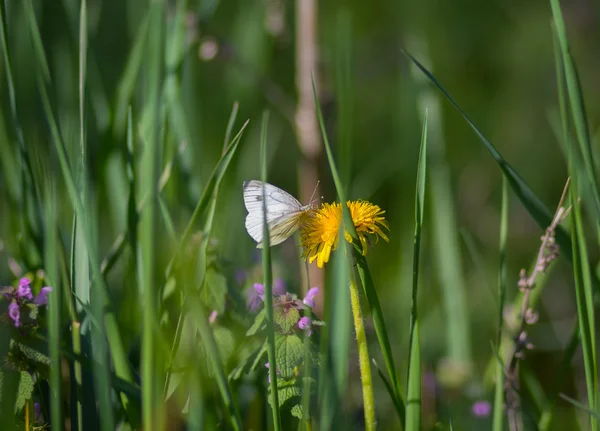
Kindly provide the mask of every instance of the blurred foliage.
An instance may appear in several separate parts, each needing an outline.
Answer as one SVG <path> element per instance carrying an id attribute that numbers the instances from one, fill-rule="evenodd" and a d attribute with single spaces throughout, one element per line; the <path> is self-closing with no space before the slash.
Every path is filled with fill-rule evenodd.
<path id="1" fill-rule="evenodd" d="M 417 100 L 425 84 L 415 79 L 401 48 L 422 59 L 491 141 L 550 208 L 556 207 L 568 171 L 550 120 L 558 108 L 549 2 L 542 0 L 528 1 L 427 0 L 406 2 L 376 1 L 319 2 L 318 20 L 319 84 L 328 134 L 336 152 L 340 94 L 336 94 L 335 69 L 339 16 L 349 16 L 354 119 L 351 123 L 350 199 L 368 199 L 386 210 L 390 243 L 381 243 L 367 256 L 382 305 L 401 380 L 406 388 L 415 179 L 421 126 Z M 178 236 L 182 233 L 220 156 L 232 103 L 239 101 L 238 125 L 249 117 L 250 125 L 222 183 L 210 240 L 218 255 L 218 269 L 206 274 L 220 289 L 208 299 L 220 313 L 227 307 L 244 308 L 242 285 L 235 283 L 235 271 L 245 271 L 250 282 L 261 281 L 254 244 L 244 229 L 243 180 L 259 178 L 259 117 L 264 108 L 271 110 L 269 130 L 269 181 L 297 196 L 298 166 L 301 156 L 295 136 L 295 3 L 286 0 L 166 1 L 167 29 L 175 25 L 177 7 L 184 5 L 184 31 L 179 41 L 167 31 L 160 131 L 165 160 L 176 159 L 163 193 Z M 488 427 L 488 419 L 472 418 L 471 404 L 480 399 L 492 400 L 492 388 L 482 382 L 492 354 L 490 343 L 496 337 L 498 245 L 502 174 L 466 123 L 448 103 L 441 100 L 440 123 L 450 181 L 448 188 L 454 206 L 471 333 L 472 367 L 461 390 L 433 387 L 436 373 L 441 381 L 456 371 L 444 363 L 447 347 L 440 275 L 435 272 L 432 218 L 446 216 L 425 210 L 421 251 L 420 328 L 424 381 L 424 428 L 451 417 L 459 429 Z M 148 0 L 88 0 L 88 62 L 86 106 L 89 206 L 95 209 L 100 256 L 105 256 L 116 237 L 127 228 L 128 189 L 126 141 L 127 107 L 132 107 L 136 152 L 144 152 L 141 142 L 151 117 L 144 111 L 146 47 L 138 45 L 152 29 L 147 22 Z M 35 59 L 29 26 L 21 0 L 2 1 L 16 96 L 18 118 L 37 185 L 52 177 L 58 190 L 58 223 L 62 248 L 70 250 L 73 215 L 38 92 L 39 64 Z M 11 112 L 5 67 L 0 68 L 0 284 L 8 284 L 22 272 L 42 267 L 42 249 L 33 245 L 43 237 L 39 209 L 40 197 L 30 193 L 21 205 L 23 189 L 17 131 Z M 33 0 L 50 71 L 50 97 L 73 168 L 79 149 L 78 69 L 79 65 L 79 0 Z M 562 262 L 555 267 L 539 303 L 540 320 L 530 333 L 536 348 L 526 360 L 544 390 L 553 390 L 554 377 L 577 317 L 571 269 Z M 598 4 L 581 0 L 562 2 L 570 43 L 579 72 L 595 149 L 600 113 Z M 139 349 L 140 304 L 131 270 L 135 257 L 129 249 L 107 278 L 126 349 L 134 359 Z M 517 200 L 511 196 L 507 248 L 507 304 L 516 296 L 519 270 L 535 261 L 541 232 Z M 301 290 L 295 243 L 290 240 L 272 250 L 275 270 L 294 291 Z M 383 382 L 374 377 L 380 429 L 391 429 L 398 424 Z M 351 357 L 345 407 L 360 422 L 360 386 L 357 363 Z M 160 268 L 166 267 L 175 250 L 160 218 L 156 253 Z M 575 398 L 583 391 L 582 362 L 577 354 L 571 372 L 561 390 Z M 323 153 L 317 160 L 322 194 L 327 202 L 335 201 L 335 188 Z M 572 405 L 559 399 L 552 425 L 557 430 L 574 424 Z M 253 320 L 247 318 L 226 334 L 237 344 Z M 371 355 L 383 363 L 370 320 L 366 322 Z M 598 249 L 590 248 L 592 263 L 597 261 Z M 265 397 L 264 388 L 253 389 L 253 395 Z M 235 353 L 220 345 L 227 360 Z M 232 359 L 226 371 L 231 373 L 237 364 Z M 205 402 L 206 415 L 217 418 Z M 177 307 L 166 299 L 163 307 Z"/>

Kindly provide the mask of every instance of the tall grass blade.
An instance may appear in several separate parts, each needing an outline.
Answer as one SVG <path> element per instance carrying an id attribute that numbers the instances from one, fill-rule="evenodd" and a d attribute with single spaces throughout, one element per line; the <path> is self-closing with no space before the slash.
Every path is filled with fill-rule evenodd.
<path id="1" fill-rule="evenodd" d="M 49 341 L 49 352 L 52 365 L 50 371 L 50 388 L 51 424 L 53 429 L 63 429 L 65 425 L 63 418 L 62 405 L 63 401 L 62 380 L 62 366 L 60 350 L 61 340 L 61 322 L 62 284 L 59 275 L 57 258 L 58 244 L 57 219 L 56 196 L 52 179 L 48 178 L 46 183 L 45 220 L 45 245 L 44 262 L 48 281 L 53 290 L 49 296 L 49 305 L 48 309 L 49 319 L 48 329 Z"/>
<path id="2" fill-rule="evenodd" d="M 411 302 L 410 323 L 409 359 L 408 372 L 408 381 L 405 430 L 421 430 L 421 370 L 419 324 L 417 309 L 420 253 L 421 236 L 424 212 L 424 207 L 426 184 L 427 146 L 428 115 L 425 109 L 422 137 L 418 163 L 415 200 L 415 223 L 413 265 L 413 281 Z"/>
<path id="3" fill-rule="evenodd" d="M 159 320 L 158 311 L 158 289 L 154 282 L 157 278 L 155 273 L 156 229 L 156 220 L 158 208 L 158 174 L 159 158 L 162 154 L 162 147 L 158 127 L 160 123 L 160 94 L 162 83 L 164 15 L 164 6 L 162 2 L 156 1 L 151 3 L 149 14 L 151 32 L 148 33 L 147 52 L 147 82 L 145 111 L 149 116 L 148 131 L 141 162 L 140 187 L 143 196 L 147 196 L 147 202 L 141 213 L 137 251 L 139 271 L 139 283 L 143 308 L 141 370 L 143 384 L 142 389 L 142 411 L 144 428 L 153 429 L 161 429 L 164 418 L 163 404 L 159 397 L 158 382 L 163 382 L 160 350 L 157 346 L 159 326 L 155 323 Z"/>
<path id="4" fill-rule="evenodd" d="M 465 377 L 454 379 L 456 387 L 463 385 L 469 377 L 472 366 L 472 362 L 470 325 L 465 280 L 463 274 L 463 262 L 452 188 L 452 181 L 444 137 L 443 113 L 441 101 L 434 89 L 426 85 L 422 85 L 416 99 L 419 113 L 422 117 L 428 110 L 428 158 L 430 182 L 429 189 L 429 200 L 432 214 L 436 215 L 432 221 L 432 237 L 436 268 L 436 277 L 439 281 L 446 319 L 447 360 L 451 370 L 457 370 L 457 375 Z M 413 77 L 417 83 L 423 83 L 427 79 L 415 66 L 411 67 Z M 414 44 L 422 55 L 427 52 L 427 46 L 423 42 Z"/>
<path id="5" fill-rule="evenodd" d="M 589 407 L 582 403 L 566 395 L 561 393 L 559 397 L 570 403 L 574 406 L 584 411 L 590 415 L 592 419 L 599 420 L 600 420 L 600 411 L 590 409 Z"/>
<path id="6" fill-rule="evenodd" d="M 569 50 L 565 25 L 560 6 L 559 0 L 550 0 L 553 17 L 564 69 L 564 77 L 566 84 L 570 107 L 578 143 L 583 162 L 587 182 L 587 186 L 591 188 L 593 201 L 591 207 L 594 210 L 597 229 L 599 229 L 600 223 L 600 189 L 595 171 L 592 146 L 587 119 L 585 112 L 585 106 L 582 92 L 575 64 Z"/>
<path id="7" fill-rule="evenodd" d="M 404 405 L 396 372 L 389 339 L 377 293 L 375 289 L 373 280 L 365 258 L 357 248 L 359 242 L 355 227 L 353 223 L 349 209 L 344 203 L 346 200 L 346 195 L 334 159 L 330 144 L 327 136 L 322 114 L 313 78 L 312 86 L 317 115 L 330 168 L 338 196 L 342 204 L 343 222 L 344 230 L 349 233 L 354 242 L 353 253 L 360 279 L 368 301 L 380 347 L 382 351 L 387 371 L 393 386 L 396 398 L 395 403 Z M 404 418 L 400 418 L 402 422 Z"/>
<path id="8" fill-rule="evenodd" d="M 585 241 L 578 188 L 579 179 L 572 177 L 571 199 L 573 223 L 572 227 L 573 257 L 578 323 L 583 351 L 583 355 L 588 401 L 588 405 L 591 410 L 598 409 L 597 399 L 598 395 L 598 375 L 594 309 L 591 273 L 589 265 L 587 247 Z M 596 418 L 591 418 L 591 430 L 596 431 L 599 423 Z"/>
<path id="9" fill-rule="evenodd" d="M 67 157 L 66 151 L 51 107 L 47 89 L 40 77 L 38 83 L 43 108 L 49 124 L 50 131 L 70 200 L 77 217 L 82 223 L 86 246 L 88 250 L 96 295 L 95 309 L 99 314 L 95 316 L 104 322 L 103 328 L 98 335 L 98 339 L 94 342 L 94 346 L 97 350 L 101 364 L 107 365 L 102 351 L 105 337 L 107 338 L 110 346 L 110 351 L 115 367 L 118 376 L 126 381 L 133 382 L 130 365 L 124 350 L 118 325 L 114 311 L 108 308 L 109 300 L 108 289 L 102 275 L 96 254 L 92 227 L 87 218 L 87 210 L 82 203 Z M 123 405 L 128 413 L 129 420 L 135 422 L 137 415 L 135 407 L 130 404 L 126 394 L 122 393 L 121 396 Z M 108 385 L 108 368 L 95 376 L 99 385 Z M 113 412 L 109 412 L 103 419 L 102 425 L 109 429 L 112 425 L 111 420 Z"/>
<path id="10" fill-rule="evenodd" d="M 211 197 L 218 182 L 220 182 L 236 151 L 244 131 L 250 121 L 248 119 L 244 124 L 238 133 L 233 139 L 227 150 L 211 174 L 204 190 L 201 198 L 198 202 L 189 221 L 179 242 L 179 246 L 175 255 L 171 260 L 166 270 L 167 278 L 171 275 L 175 265 L 180 257 L 182 250 L 184 250 L 189 240 L 197 222 L 204 213 L 211 201 Z"/>
<path id="11" fill-rule="evenodd" d="M 501 215 L 500 226 L 499 253 L 498 296 L 498 326 L 495 350 L 500 354 L 504 319 L 504 309 L 506 286 L 506 246 L 508 231 L 508 186 L 506 177 L 502 176 L 502 185 Z M 493 417 L 493 431 L 503 431 L 504 411 L 504 377 L 505 373 L 502 361 L 496 360 L 495 387 Z"/>
<path id="12" fill-rule="evenodd" d="M 263 186 L 262 194 L 263 198 L 263 242 L 262 253 L 264 284 L 264 298 L 267 320 L 267 350 L 269 365 L 270 387 L 270 401 L 274 428 L 277 431 L 281 430 L 281 418 L 279 408 L 275 343 L 273 298 L 272 291 L 272 276 L 269 228 L 267 221 L 266 197 L 264 185 Z M 265 111 L 262 118 L 260 143 L 261 147 L 261 157 L 260 161 L 261 169 L 261 179 L 265 184 L 267 181 L 267 134 L 269 113 Z"/>

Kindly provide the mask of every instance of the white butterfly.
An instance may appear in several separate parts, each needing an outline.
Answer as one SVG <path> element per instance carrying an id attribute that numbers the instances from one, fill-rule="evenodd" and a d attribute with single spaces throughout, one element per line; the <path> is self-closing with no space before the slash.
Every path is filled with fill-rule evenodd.
<path id="1" fill-rule="evenodd" d="M 312 208 L 311 204 L 304 206 L 294 197 L 285 191 L 268 183 L 256 180 L 251 180 L 243 182 L 243 193 L 244 201 L 248 214 L 245 221 L 245 226 L 250 236 L 258 243 L 257 248 L 262 248 L 263 242 L 263 183 L 266 212 L 266 218 L 269 229 L 270 246 L 276 245 L 284 241 L 298 229 L 303 215 Z"/>

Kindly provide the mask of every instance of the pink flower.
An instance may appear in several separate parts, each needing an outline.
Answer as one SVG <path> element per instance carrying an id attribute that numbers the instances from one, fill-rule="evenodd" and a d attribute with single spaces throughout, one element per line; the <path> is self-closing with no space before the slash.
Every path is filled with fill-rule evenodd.
<path id="1" fill-rule="evenodd" d="M 480 417 L 486 417 L 490 415 L 491 411 L 491 406 L 489 402 L 484 400 L 483 400 L 475 402 L 472 406 L 472 412 L 475 416 Z"/>
<path id="2" fill-rule="evenodd" d="M 307 328 L 307 336 L 310 336 L 312 333 L 311 324 L 312 326 L 312 321 L 309 317 L 305 316 L 298 321 L 298 327 L 303 330 Z"/>
<path id="3" fill-rule="evenodd" d="M 311 287 L 313 288 L 309 289 L 303 301 L 305 305 L 307 305 L 313 308 L 315 307 L 315 303 L 314 298 L 318 295 L 319 291 L 319 287 Z"/>
<path id="4" fill-rule="evenodd" d="M 8 313 L 9 317 L 13 320 L 15 328 L 21 326 L 20 315 L 20 309 L 18 303 L 12 301 L 8 308 Z"/>
<path id="5" fill-rule="evenodd" d="M 218 314 L 216 310 L 213 310 L 209 317 L 209 323 L 212 324 L 215 322 Z"/>
<path id="6" fill-rule="evenodd" d="M 16 293 L 17 298 L 24 298 L 30 300 L 34 299 L 33 298 L 30 285 L 31 281 L 27 278 L 21 278 Z"/>
<path id="7" fill-rule="evenodd" d="M 253 289 L 248 289 L 247 294 L 247 306 L 250 311 L 253 312 L 257 311 L 261 304 L 264 300 L 264 286 L 259 283 L 255 283 Z"/>
<path id="8" fill-rule="evenodd" d="M 41 290 L 37 296 L 34 301 L 34 305 L 35 304 L 39 306 L 48 304 L 48 295 L 51 291 L 52 293 L 53 288 L 49 286 L 44 286 Z"/>

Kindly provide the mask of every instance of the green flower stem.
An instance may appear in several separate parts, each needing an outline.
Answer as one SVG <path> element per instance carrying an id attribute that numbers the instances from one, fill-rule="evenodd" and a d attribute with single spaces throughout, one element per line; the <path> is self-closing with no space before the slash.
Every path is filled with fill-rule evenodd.
<path id="1" fill-rule="evenodd" d="M 365 419 L 365 429 L 368 431 L 375 430 L 375 410 L 373 392 L 373 388 L 367 341 L 356 282 L 353 277 L 349 283 L 350 289 L 351 305 L 355 329 L 358 348 L 362 387 Z"/>

